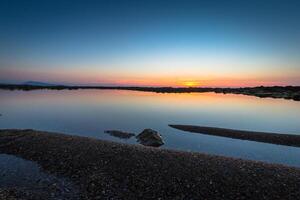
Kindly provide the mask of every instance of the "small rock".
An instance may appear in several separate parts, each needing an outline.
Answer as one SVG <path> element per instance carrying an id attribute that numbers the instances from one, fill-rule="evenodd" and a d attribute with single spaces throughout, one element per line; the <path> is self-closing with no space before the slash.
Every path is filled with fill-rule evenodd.
<path id="1" fill-rule="evenodd" d="M 109 135 L 123 139 L 128 139 L 136 135 L 134 133 L 130 133 L 116 130 L 106 130 L 105 133 L 109 134 Z"/>
<path id="2" fill-rule="evenodd" d="M 136 136 L 138 142 L 139 142 L 143 145 L 147 146 L 151 146 L 158 147 L 164 144 L 164 142 L 161 136 L 157 131 L 150 129 L 144 129 L 140 134 Z"/>

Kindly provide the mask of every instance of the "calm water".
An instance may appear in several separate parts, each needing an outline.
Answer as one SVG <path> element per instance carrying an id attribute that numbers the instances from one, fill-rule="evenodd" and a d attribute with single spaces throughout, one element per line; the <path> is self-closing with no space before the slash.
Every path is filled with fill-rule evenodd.
<path id="1" fill-rule="evenodd" d="M 78 194 L 78 190 L 75 185 L 68 180 L 64 178 L 59 178 L 49 174 L 43 172 L 37 164 L 31 161 L 25 160 L 21 158 L 11 155 L 4 154 L 0 154 L 0 189 L 8 188 L 6 189 L 15 188 L 25 193 L 28 191 L 39 194 L 45 193 L 52 193 L 51 197 L 54 199 L 73 199 Z"/>
<path id="2" fill-rule="evenodd" d="M 108 90 L 49 91 L 45 90 L 35 91 L 8 91 L 0 90 L 0 128 L 26 128 L 60 132 L 109 140 L 131 143 L 135 143 L 135 139 L 123 140 L 104 134 L 104 130 L 114 129 L 138 133 L 145 128 L 153 128 L 161 133 L 166 143 L 162 148 L 178 149 L 189 151 L 195 151 L 227 156 L 278 163 L 296 166 L 300 166 L 300 148 L 290 147 L 211 136 L 184 132 L 170 128 L 167 124 L 186 124 L 221 127 L 226 128 L 273 132 L 296 134 L 300 134 L 300 102 L 277 99 L 263 99 L 240 95 L 228 95 L 209 93 L 175 94 L 160 94 L 144 92 Z"/>

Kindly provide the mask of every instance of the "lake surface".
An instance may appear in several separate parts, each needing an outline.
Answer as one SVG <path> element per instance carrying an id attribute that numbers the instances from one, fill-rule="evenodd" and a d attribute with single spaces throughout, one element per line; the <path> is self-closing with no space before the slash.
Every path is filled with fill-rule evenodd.
<path id="1" fill-rule="evenodd" d="M 160 132 L 165 140 L 164 148 L 202 152 L 212 154 L 277 163 L 300 167 L 300 148 L 254 142 L 186 132 L 170 128 L 167 124 L 185 124 L 249 130 L 295 134 L 300 134 L 300 102 L 282 99 L 260 98 L 242 95 L 203 93 L 162 94 L 147 92 L 112 90 L 62 90 L 10 91 L 0 90 L 0 128 L 11 128 L 34 129 L 59 132 L 127 143 L 136 143 L 135 139 L 124 140 L 116 138 L 104 133 L 104 130 L 118 130 L 139 133 L 146 128 L 151 128 Z"/>

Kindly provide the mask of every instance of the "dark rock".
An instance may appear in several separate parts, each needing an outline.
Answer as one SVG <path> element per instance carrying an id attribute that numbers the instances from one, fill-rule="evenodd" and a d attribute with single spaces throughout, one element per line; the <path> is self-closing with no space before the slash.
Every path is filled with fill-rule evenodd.
<path id="1" fill-rule="evenodd" d="M 300 101 L 300 94 L 295 94 L 297 95 L 294 95 L 292 99 L 296 101 Z"/>
<path id="2" fill-rule="evenodd" d="M 144 129 L 140 134 L 136 136 L 138 142 L 139 142 L 143 145 L 147 146 L 151 146 L 158 147 L 164 144 L 164 142 L 161 136 L 157 131 L 150 129 Z"/>
<path id="3" fill-rule="evenodd" d="M 136 135 L 134 133 L 130 133 L 116 130 L 106 130 L 105 133 L 109 134 L 109 135 L 123 139 L 128 139 Z"/>

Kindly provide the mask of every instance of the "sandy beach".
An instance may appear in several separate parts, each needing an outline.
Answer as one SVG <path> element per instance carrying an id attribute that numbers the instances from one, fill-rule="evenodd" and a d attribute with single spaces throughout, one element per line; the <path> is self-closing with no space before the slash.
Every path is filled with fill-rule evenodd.
<path id="1" fill-rule="evenodd" d="M 210 135 L 225 137 L 244 140 L 254 141 L 266 143 L 283 145 L 290 146 L 300 147 L 300 135 L 286 134 L 273 133 L 261 132 L 249 131 L 241 130 L 229 129 L 213 127 L 200 126 L 188 125 L 168 125 L 171 127 L 179 130 L 196 133 Z"/>
<path id="2" fill-rule="evenodd" d="M 83 137 L 73 136 L 55 133 L 42 132 L 33 130 L 0 130 L 0 153 L 12 154 L 36 162 L 46 171 L 56 175 L 70 178 L 80 189 L 80 199 L 300 199 L 300 172 L 299 168 L 288 167 L 281 165 L 264 163 L 204 154 L 175 151 L 137 145 L 122 144 Z M 0 191 L 3 198 L 20 199 L 24 198 L 18 197 L 18 188 L 14 188 L 9 191 Z M 28 195 L 31 199 L 35 197 Z"/>

